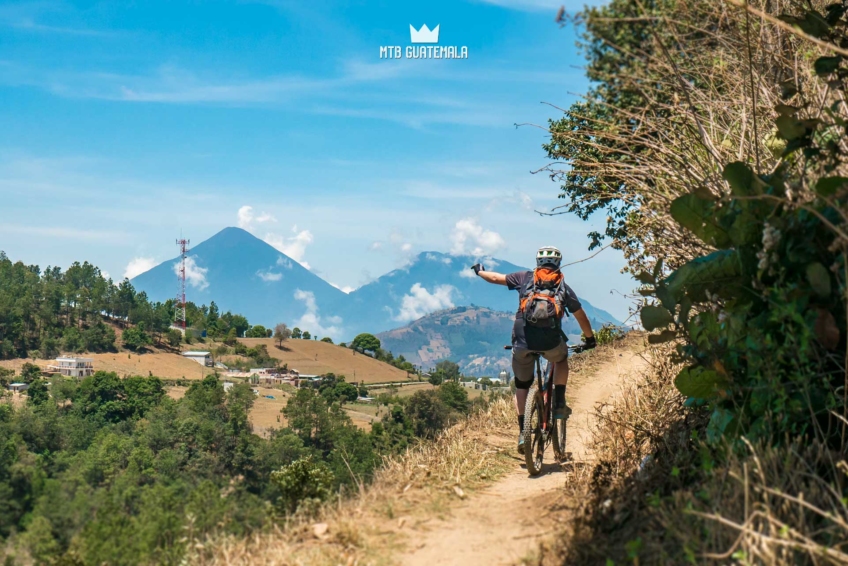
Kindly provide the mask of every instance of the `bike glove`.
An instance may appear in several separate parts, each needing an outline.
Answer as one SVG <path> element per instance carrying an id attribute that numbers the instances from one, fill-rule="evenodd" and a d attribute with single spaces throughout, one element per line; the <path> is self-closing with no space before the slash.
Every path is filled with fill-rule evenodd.
<path id="1" fill-rule="evenodd" d="M 587 350 L 595 348 L 597 345 L 596 339 L 594 335 L 593 336 L 586 338 L 582 344 L 583 350 Z"/>
<path id="2" fill-rule="evenodd" d="M 485 271 L 485 269 L 483 265 L 479 263 L 472 265 L 471 269 L 476 273 L 474 274 L 479 275 L 480 271 Z"/>

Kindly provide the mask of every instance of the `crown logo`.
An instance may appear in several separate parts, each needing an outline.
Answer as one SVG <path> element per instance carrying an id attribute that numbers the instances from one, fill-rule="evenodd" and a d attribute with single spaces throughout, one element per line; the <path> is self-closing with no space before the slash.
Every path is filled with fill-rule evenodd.
<path id="1" fill-rule="evenodd" d="M 411 24 L 410 29 L 411 43 L 415 44 L 426 43 L 438 43 L 439 39 L 439 29 L 440 25 L 435 26 L 434 30 L 430 30 L 425 23 L 420 30 L 416 30 Z"/>

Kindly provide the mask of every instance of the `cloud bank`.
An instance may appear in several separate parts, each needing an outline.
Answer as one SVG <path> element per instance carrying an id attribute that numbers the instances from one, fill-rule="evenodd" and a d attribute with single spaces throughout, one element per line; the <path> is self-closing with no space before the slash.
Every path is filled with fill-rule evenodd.
<path id="1" fill-rule="evenodd" d="M 419 283 L 415 283 L 411 288 L 409 293 L 402 298 L 399 314 L 393 319 L 401 322 L 415 320 L 435 311 L 448 308 L 455 306 L 451 297 L 452 293 L 456 291 L 455 287 L 448 285 L 440 285 L 434 288 L 432 293 L 428 291 Z"/>

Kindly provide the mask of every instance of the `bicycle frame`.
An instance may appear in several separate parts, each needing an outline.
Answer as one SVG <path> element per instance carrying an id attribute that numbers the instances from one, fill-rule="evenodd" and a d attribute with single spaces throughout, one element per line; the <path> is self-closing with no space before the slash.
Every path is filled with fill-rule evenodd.
<path id="1" fill-rule="evenodd" d="M 542 370 L 541 355 L 534 353 L 537 384 L 539 391 L 542 393 L 544 410 L 542 416 L 542 421 L 541 426 L 543 431 L 550 432 L 550 424 L 551 410 L 553 399 L 553 379 L 555 363 L 548 362 L 544 371 Z"/>

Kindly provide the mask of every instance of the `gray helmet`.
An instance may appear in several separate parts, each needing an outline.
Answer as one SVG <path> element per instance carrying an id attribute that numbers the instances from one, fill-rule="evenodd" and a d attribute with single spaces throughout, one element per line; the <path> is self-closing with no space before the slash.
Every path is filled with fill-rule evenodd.
<path id="1" fill-rule="evenodd" d="M 545 265 L 551 265 L 558 269 L 560 266 L 562 258 L 561 252 L 555 246 L 544 246 L 537 251 L 536 262 L 537 267 L 541 267 Z"/>

